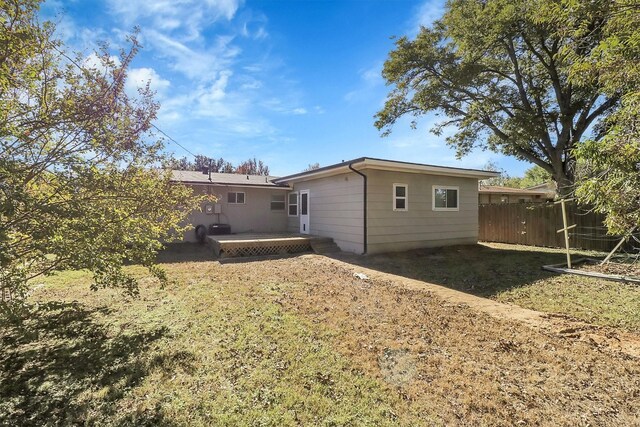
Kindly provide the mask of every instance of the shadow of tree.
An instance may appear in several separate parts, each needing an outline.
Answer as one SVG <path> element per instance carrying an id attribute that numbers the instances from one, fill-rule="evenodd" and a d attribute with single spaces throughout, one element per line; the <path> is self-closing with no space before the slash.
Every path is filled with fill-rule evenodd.
<path id="1" fill-rule="evenodd" d="M 566 259 L 563 254 L 542 249 L 530 248 L 518 250 L 495 248 L 479 244 L 413 250 L 403 252 L 358 256 L 342 253 L 336 254 L 334 258 L 370 269 L 437 284 L 472 294 L 488 297 L 506 290 L 526 285 L 556 275 L 541 269 L 542 265 L 560 263 Z"/>
<path id="2" fill-rule="evenodd" d="M 165 249 L 159 252 L 157 257 L 156 262 L 160 264 L 171 263 L 194 262 L 208 262 L 216 260 L 213 250 L 209 245 L 196 243 L 182 242 L 184 243 L 173 243 L 167 244 Z"/>
<path id="3" fill-rule="evenodd" d="M 135 415 L 118 413 L 118 402 L 126 392 L 140 383 L 151 370 L 173 365 L 176 361 L 188 365 L 192 356 L 182 352 L 150 356 L 147 351 L 152 343 L 160 339 L 167 333 L 167 329 L 163 327 L 148 331 L 129 333 L 115 331 L 99 321 L 99 314 L 109 314 L 110 310 L 106 308 L 89 308 L 76 302 L 52 302 L 39 306 L 22 324 L 3 324 L 0 333 L 0 341 L 3 350 L 0 356 L 0 425 L 60 425 L 98 423 L 105 419 L 121 419 L 124 424 L 149 425 L 171 425 L 171 421 L 164 418 L 160 410 Z"/>

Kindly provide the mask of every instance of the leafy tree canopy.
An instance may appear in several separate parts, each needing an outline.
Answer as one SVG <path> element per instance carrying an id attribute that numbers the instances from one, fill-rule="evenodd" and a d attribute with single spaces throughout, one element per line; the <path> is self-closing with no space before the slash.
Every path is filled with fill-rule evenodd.
<path id="1" fill-rule="evenodd" d="M 491 171 L 500 172 L 500 176 L 481 181 L 483 185 L 501 186 L 524 189 L 533 186 L 547 182 L 551 180 L 551 175 L 544 169 L 536 165 L 526 170 L 523 177 L 512 177 L 503 169 L 499 167 L 494 162 L 490 161 L 482 168 Z"/>
<path id="2" fill-rule="evenodd" d="M 37 17 L 39 0 L 0 2 L 0 290 L 4 296 L 9 292 L 18 300 L 25 295 L 27 280 L 62 269 L 88 269 L 93 272 L 96 286 L 120 286 L 133 294 L 136 290 L 136 280 L 123 271 L 122 266 L 127 261 L 145 264 L 158 278 L 163 278 L 163 272 L 154 265 L 155 253 L 161 246 L 161 241 L 171 239 L 170 229 L 179 230 L 177 226 L 198 203 L 187 188 L 170 183 L 168 174 L 152 166 L 160 163 L 162 146 L 153 137 L 150 131 L 158 107 L 147 84 L 134 99 L 128 96 L 124 89 L 128 68 L 139 47 L 135 37 L 129 37 L 130 48 L 113 57 L 105 44 L 95 54 L 97 61 L 91 67 L 85 56 L 68 53 L 62 43 L 53 37 L 54 27 L 49 23 L 40 23 Z"/>
<path id="3" fill-rule="evenodd" d="M 269 175 L 269 167 L 262 161 L 253 158 L 242 162 L 236 167 L 230 162 L 222 158 L 216 159 L 212 159 L 203 155 L 196 155 L 191 162 L 186 156 L 179 159 L 169 159 L 164 163 L 165 167 L 178 170 L 201 171 L 210 167 L 212 172 L 221 173 L 230 173 L 256 175 Z"/>
<path id="4" fill-rule="evenodd" d="M 600 120 L 610 114 L 620 103 L 621 92 L 614 88 L 608 91 L 598 79 L 584 79 L 579 85 L 569 78 L 579 58 L 588 58 L 604 39 L 603 29 L 607 16 L 577 7 L 566 11 L 567 20 L 556 20 L 552 15 L 539 12 L 561 4 L 561 0 L 450 0 L 442 18 L 436 21 L 431 28 L 422 28 L 414 41 L 402 36 L 384 64 L 383 75 L 389 85 L 393 86 L 383 109 L 377 113 L 375 125 L 386 135 L 398 119 L 405 115 L 421 116 L 429 112 L 443 113 L 447 117 L 432 130 L 438 135 L 448 125 L 456 126 L 458 131 L 447 139 L 461 157 L 476 148 L 488 149 L 528 161 L 546 170 L 557 181 L 560 192 L 569 193 L 574 180 L 574 156 L 572 150 Z M 564 32 L 568 23 L 585 31 Z M 596 140 L 603 135 L 596 133 Z"/>
<path id="5" fill-rule="evenodd" d="M 636 0 L 595 0 L 588 2 L 576 0 L 564 0 L 542 12 L 543 18 L 564 24 L 560 29 L 562 35 L 577 41 L 592 30 L 579 22 L 572 22 L 570 17 L 576 13 L 600 18 L 602 37 L 598 44 L 586 55 L 574 56 L 569 80 L 577 86 L 588 87 L 595 83 L 603 87 L 607 97 L 622 93 L 620 108 L 608 117 L 603 126 L 604 130 L 602 140 L 590 139 L 578 145 L 574 153 L 584 166 L 585 171 L 577 186 L 576 193 L 579 200 L 594 206 L 595 210 L 606 214 L 606 224 L 611 234 L 630 234 L 640 226 L 640 2 Z"/>

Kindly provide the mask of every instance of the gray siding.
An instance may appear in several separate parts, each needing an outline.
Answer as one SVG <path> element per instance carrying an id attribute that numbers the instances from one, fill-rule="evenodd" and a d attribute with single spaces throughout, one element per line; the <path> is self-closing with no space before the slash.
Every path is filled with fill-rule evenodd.
<path id="1" fill-rule="evenodd" d="M 363 178 L 353 172 L 329 177 L 316 179 L 294 184 L 293 191 L 309 190 L 309 228 L 310 234 L 333 238 L 334 242 L 344 251 L 362 253 L 364 249 L 363 244 Z M 288 230 L 293 233 L 300 233 L 300 222 L 299 217 L 289 217 Z"/>
<path id="2" fill-rule="evenodd" d="M 368 182 L 368 253 L 375 253 L 405 250 L 424 247 L 433 247 L 456 244 L 468 244 L 477 242 L 478 232 L 478 179 L 373 170 L 367 170 Z M 459 186 L 459 211 L 433 211 L 432 206 L 432 185 Z M 408 211 L 393 211 L 393 183 L 408 184 Z"/>
<path id="3" fill-rule="evenodd" d="M 267 188 L 251 188 L 228 186 L 205 186 L 199 185 L 193 187 L 198 194 L 212 194 L 218 197 L 218 202 L 221 206 L 221 215 L 207 214 L 203 212 L 192 212 L 189 216 L 188 221 L 192 226 L 184 233 L 184 241 L 196 241 L 194 232 L 195 226 L 202 224 L 208 227 L 211 223 L 218 223 L 230 224 L 232 233 L 253 232 L 285 232 L 287 228 L 287 217 L 286 206 L 284 211 L 271 211 L 271 194 L 286 195 L 286 191 Z M 227 192 L 245 192 L 245 204 L 227 204 Z"/>

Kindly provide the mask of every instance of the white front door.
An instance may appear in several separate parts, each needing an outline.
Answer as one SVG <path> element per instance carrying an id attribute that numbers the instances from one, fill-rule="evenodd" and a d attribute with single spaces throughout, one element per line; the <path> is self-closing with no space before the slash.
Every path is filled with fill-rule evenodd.
<path id="1" fill-rule="evenodd" d="M 300 233 L 305 234 L 309 234 L 309 190 L 304 190 L 300 192 Z"/>

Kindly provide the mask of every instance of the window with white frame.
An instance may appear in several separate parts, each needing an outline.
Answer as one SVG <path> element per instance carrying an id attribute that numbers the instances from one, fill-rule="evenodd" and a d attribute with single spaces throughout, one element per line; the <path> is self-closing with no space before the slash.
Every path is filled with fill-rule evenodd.
<path id="1" fill-rule="evenodd" d="M 288 194 L 288 215 L 291 216 L 298 216 L 298 194 L 297 192 L 293 192 Z"/>
<path id="2" fill-rule="evenodd" d="M 433 185 L 433 211 L 459 211 L 459 187 L 455 186 L 441 186 Z"/>
<path id="3" fill-rule="evenodd" d="M 271 197 L 271 211 L 284 211 L 285 209 L 285 194 L 273 194 Z"/>
<path id="4" fill-rule="evenodd" d="M 397 183 L 393 183 L 393 211 L 408 211 L 408 185 Z"/>
<path id="5" fill-rule="evenodd" d="M 245 202 L 245 193 L 243 192 L 228 192 L 227 195 L 227 202 L 230 204 L 244 204 Z"/>

